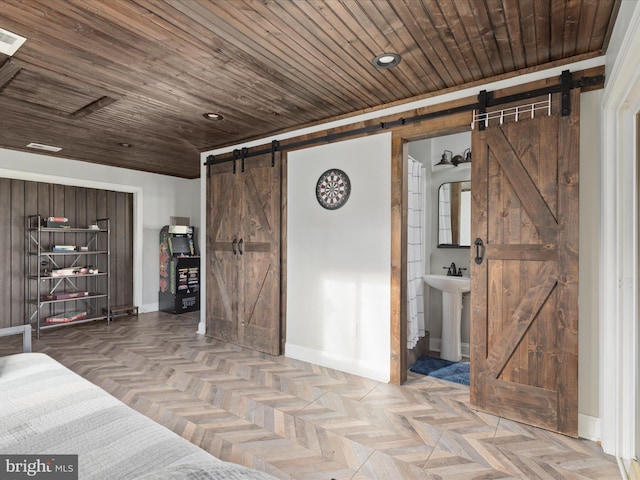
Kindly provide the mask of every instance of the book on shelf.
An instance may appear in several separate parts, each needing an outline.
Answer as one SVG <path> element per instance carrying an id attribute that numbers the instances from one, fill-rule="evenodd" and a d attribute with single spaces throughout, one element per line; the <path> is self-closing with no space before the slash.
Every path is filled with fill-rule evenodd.
<path id="1" fill-rule="evenodd" d="M 42 300 L 48 301 L 49 300 L 58 300 L 67 299 L 80 298 L 85 297 L 89 295 L 89 291 L 69 291 L 67 292 L 60 292 L 48 294 L 42 296 Z"/>
<path id="2" fill-rule="evenodd" d="M 70 228 L 69 222 L 68 218 L 64 217 L 58 217 L 53 216 L 49 217 L 43 217 L 42 222 L 44 227 L 53 228 Z"/>
<path id="3" fill-rule="evenodd" d="M 84 267 L 71 267 L 51 270 L 49 274 L 52 277 L 56 277 L 74 275 L 84 275 L 99 274 L 99 269 L 92 266 L 86 266 Z"/>
<path id="4" fill-rule="evenodd" d="M 74 251 L 76 250 L 76 246 L 74 245 L 55 245 L 53 246 L 53 250 L 54 252 L 67 251 Z"/>
<path id="5" fill-rule="evenodd" d="M 63 276 L 74 275 L 76 274 L 76 268 L 71 267 L 69 268 L 63 268 L 59 269 L 51 270 L 50 275 L 53 277 Z"/>
<path id="6" fill-rule="evenodd" d="M 71 322 L 83 318 L 87 316 L 87 311 L 71 311 L 69 312 L 61 313 L 46 318 L 46 323 L 64 323 Z"/>

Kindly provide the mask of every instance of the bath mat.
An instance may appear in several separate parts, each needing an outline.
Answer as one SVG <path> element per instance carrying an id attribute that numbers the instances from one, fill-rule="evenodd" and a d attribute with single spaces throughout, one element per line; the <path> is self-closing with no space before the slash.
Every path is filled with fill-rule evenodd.
<path id="1" fill-rule="evenodd" d="M 428 356 L 424 356 L 419 358 L 410 370 L 414 372 L 457 383 L 465 385 L 470 385 L 470 366 L 468 362 L 455 362 L 443 359 Z"/>

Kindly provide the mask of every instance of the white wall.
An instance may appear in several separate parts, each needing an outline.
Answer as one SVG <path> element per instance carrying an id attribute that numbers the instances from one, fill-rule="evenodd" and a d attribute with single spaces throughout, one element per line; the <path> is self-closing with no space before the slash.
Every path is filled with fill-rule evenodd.
<path id="1" fill-rule="evenodd" d="M 142 312 L 158 310 L 159 271 L 158 260 L 158 237 L 160 228 L 169 223 L 170 216 L 190 216 L 194 225 L 199 226 L 201 217 L 199 209 L 200 179 L 189 180 L 119 168 L 105 166 L 45 155 L 4 149 L 0 149 L 0 177 L 11 178 L 92 188 L 129 192 L 134 194 L 134 301 Z"/>
<path id="2" fill-rule="evenodd" d="M 603 90 L 581 93 L 580 140 L 579 248 L 579 378 L 578 382 L 579 396 L 579 412 L 594 418 L 599 417 L 599 329 L 600 325 L 599 316 L 600 267 L 599 260 L 601 223 L 600 212 L 601 190 L 600 186 L 601 172 L 600 167 L 601 133 L 600 108 Z"/>
<path id="3" fill-rule="evenodd" d="M 377 135 L 288 153 L 287 318 L 285 355 L 387 382 L 390 377 L 390 279 L 391 133 Z M 321 208 L 315 197 L 316 183 L 321 174 L 329 168 L 340 168 L 350 177 L 352 188 L 350 198 L 343 207 L 332 211 Z"/>

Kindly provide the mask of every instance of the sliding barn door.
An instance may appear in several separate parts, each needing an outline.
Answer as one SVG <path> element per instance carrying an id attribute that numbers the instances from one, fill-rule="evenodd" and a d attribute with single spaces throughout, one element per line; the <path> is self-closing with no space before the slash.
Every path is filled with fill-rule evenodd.
<path id="1" fill-rule="evenodd" d="M 572 436 L 577 436 L 578 319 L 578 190 L 579 168 L 579 92 L 572 90 L 570 116 L 560 116 L 559 96 L 552 101 L 552 116 L 538 111 L 533 119 L 521 111 L 517 123 L 514 117 L 492 120 L 484 131 L 476 127 L 472 134 L 472 238 L 482 244 L 471 248 L 472 305 L 471 322 L 471 403 L 477 409 Z"/>
<path id="2" fill-rule="evenodd" d="M 241 200 L 241 178 L 233 172 L 233 166 L 229 162 L 210 167 L 210 177 L 207 183 L 207 255 L 206 310 L 207 334 L 232 343 L 238 343 L 238 330 L 237 325 L 239 302 L 238 292 L 240 283 L 237 256 L 237 242 L 241 219 L 238 210 Z"/>
<path id="3" fill-rule="evenodd" d="M 276 355 L 280 353 L 280 336 L 281 332 L 280 311 L 280 253 L 281 185 L 280 178 L 281 162 L 277 159 L 273 167 L 270 153 L 262 156 L 247 159 L 245 163 L 245 171 L 242 175 L 242 222 L 240 232 L 240 240 L 242 248 L 238 255 L 242 271 L 240 290 L 241 306 L 239 313 L 238 334 L 240 344 L 254 349 Z"/>
<path id="4" fill-rule="evenodd" d="M 270 155 L 248 158 L 243 162 L 237 159 L 234 173 L 233 161 L 211 166 L 207 195 L 207 334 L 226 341 L 276 355 L 280 353 L 280 183 L 280 161 L 272 167 Z"/>

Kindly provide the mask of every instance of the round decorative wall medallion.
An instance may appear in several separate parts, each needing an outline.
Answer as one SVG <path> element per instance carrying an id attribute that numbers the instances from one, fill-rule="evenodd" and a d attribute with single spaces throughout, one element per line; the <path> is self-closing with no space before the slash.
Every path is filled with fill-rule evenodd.
<path id="1" fill-rule="evenodd" d="M 349 197 L 351 189 L 350 180 L 346 173 L 338 169 L 329 169 L 322 174 L 319 178 L 316 187 L 316 196 L 320 205 L 326 209 L 331 210 L 335 210 L 343 206 L 347 201 Z"/>

